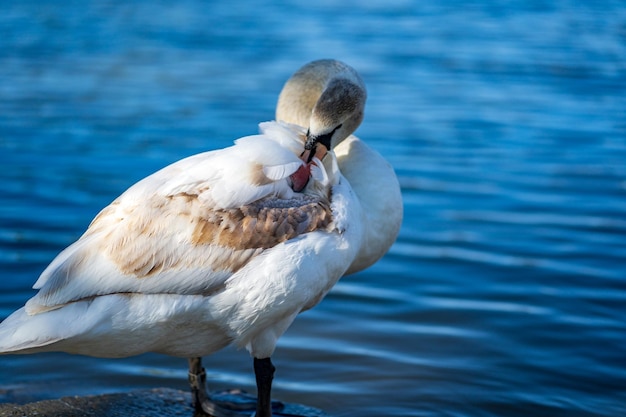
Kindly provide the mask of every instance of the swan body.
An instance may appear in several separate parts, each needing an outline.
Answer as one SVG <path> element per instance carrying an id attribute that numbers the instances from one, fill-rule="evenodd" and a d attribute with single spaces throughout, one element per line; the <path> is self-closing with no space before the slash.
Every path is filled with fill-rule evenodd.
<path id="1" fill-rule="evenodd" d="M 151 351 L 184 357 L 205 356 L 231 343 L 247 347 L 254 356 L 271 356 L 277 339 L 301 310 L 313 307 L 345 272 L 344 257 L 353 259 L 361 232 L 359 223 L 352 220 L 360 208 L 348 184 L 331 159 L 329 173 L 320 163 L 318 175 L 323 180 L 310 182 L 303 194 L 293 192 L 287 179 L 303 162 L 279 141 L 299 143 L 293 128 L 272 122 L 260 125 L 265 134 L 240 139 L 233 147 L 196 155 L 173 164 L 139 182 L 100 212 L 80 239 L 62 252 L 44 271 L 34 286 L 40 291 L 0 326 L 0 349 L 3 353 L 58 350 L 101 357 L 123 357 Z"/>
<path id="2" fill-rule="evenodd" d="M 231 344 L 246 348 L 254 358 L 259 394 L 256 416 L 272 416 L 269 400 L 273 367 L 269 360 L 279 338 L 299 313 L 318 304 L 342 275 L 364 269 L 380 258 L 396 239 L 403 214 L 398 182 L 389 163 L 352 134 L 362 120 L 366 93 L 362 80 L 352 68 L 335 60 L 311 62 L 293 75 L 280 94 L 275 122 L 262 123 L 260 134 L 237 140 L 234 146 L 193 156 L 175 163 L 138 182 L 100 212 L 80 239 L 60 253 L 43 272 L 33 287 L 39 292 L 0 324 L 0 354 L 58 351 L 101 357 L 125 357 L 151 351 L 190 359 L 190 381 L 196 406 L 219 416 L 204 391 L 204 371 L 198 359 Z M 297 173 L 304 173 L 304 189 L 294 192 Z"/>

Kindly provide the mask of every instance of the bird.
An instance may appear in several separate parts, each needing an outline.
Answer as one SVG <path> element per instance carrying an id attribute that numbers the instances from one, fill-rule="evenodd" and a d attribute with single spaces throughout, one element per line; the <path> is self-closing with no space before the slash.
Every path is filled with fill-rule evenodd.
<path id="1" fill-rule="evenodd" d="M 0 324 L 0 354 L 21 354 L 55 351 L 99 357 L 117 358 L 152 352 L 187 358 L 193 406 L 200 412 L 215 416 L 239 415 L 212 398 L 207 390 L 202 358 L 230 345 L 246 349 L 252 357 L 258 396 L 250 411 L 255 417 L 269 417 L 282 405 L 270 398 L 275 368 L 271 360 L 278 340 L 300 313 L 317 305 L 342 276 L 365 269 L 381 258 L 396 240 L 402 220 L 402 201 L 399 184 L 392 165 L 353 134 L 362 121 L 367 94 L 364 82 L 355 69 L 339 60 L 326 59 L 308 62 L 288 79 L 279 96 L 274 121 L 259 124 L 259 134 L 239 138 L 232 146 L 187 157 L 137 182 L 96 215 L 82 236 L 55 257 L 32 287 L 39 291 Z"/>

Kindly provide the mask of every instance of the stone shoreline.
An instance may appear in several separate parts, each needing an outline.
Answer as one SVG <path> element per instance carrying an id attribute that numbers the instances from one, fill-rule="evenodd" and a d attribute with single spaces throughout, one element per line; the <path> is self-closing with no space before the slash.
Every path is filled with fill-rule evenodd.
<path id="1" fill-rule="evenodd" d="M 24 404 L 16 404 L 10 403 L 0 404 L 0 417 L 22 417 L 26 416 L 49 417 L 151 417 L 174 416 L 199 417 L 205 415 L 196 413 L 191 404 L 191 395 L 187 392 L 165 388 L 135 391 L 127 393 L 107 394 L 91 396 L 83 396 L 65 397 L 53 400 L 46 400 Z M 295 404 L 285 404 L 284 409 L 273 414 L 276 416 L 329 417 L 320 410 Z M 250 396 L 240 392 L 222 394 L 231 397 L 245 397 L 245 400 L 249 400 Z M 252 415 L 252 412 L 243 412 L 242 416 Z"/>
<path id="2" fill-rule="evenodd" d="M 194 410 L 190 403 L 191 399 L 188 393 L 174 389 L 158 388 L 157 389 L 136 391 L 127 393 L 107 394 L 92 396 L 85 396 L 65 397 L 54 400 L 46 400 L 25 404 L 0 404 L 0 417 L 18 417 L 27 416 L 50 417 L 127 417 L 194 416 Z"/>

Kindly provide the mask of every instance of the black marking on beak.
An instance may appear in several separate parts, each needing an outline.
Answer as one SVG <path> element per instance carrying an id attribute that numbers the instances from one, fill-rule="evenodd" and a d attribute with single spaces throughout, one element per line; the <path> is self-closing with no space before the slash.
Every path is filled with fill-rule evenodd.
<path id="1" fill-rule="evenodd" d="M 340 124 L 333 129 L 333 130 L 328 133 L 318 136 L 314 136 L 310 134 L 310 128 L 307 132 L 307 138 L 305 144 L 305 150 L 309 150 L 314 151 L 315 147 L 316 147 L 317 143 L 320 143 L 330 150 L 331 148 L 331 141 L 332 137 L 337 130 L 341 128 L 342 124 Z"/>
<path id="2" fill-rule="evenodd" d="M 317 143 L 315 143 L 313 147 L 310 151 L 309 155 L 307 159 L 307 163 L 310 163 L 315 155 L 316 155 Z"/>

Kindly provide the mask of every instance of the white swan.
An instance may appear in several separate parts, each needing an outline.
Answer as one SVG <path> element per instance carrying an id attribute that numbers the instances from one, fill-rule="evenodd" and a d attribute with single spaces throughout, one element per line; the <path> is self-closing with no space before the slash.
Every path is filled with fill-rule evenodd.
<path id="1" fill-rule="evenodd" d="M 270 392 L 274 369 L 270 360 L 278 339 L 300 312 L 316 305 L 342 275 L 365 268 L 380 258 L 396 238 L 403 214 L 398 183 L 390 164 L 351 134 L 361 122 L 366 92 L 358 73 L 339 61 L 325 60 L 307 64 L 288 81 L 279 98 L 276 118 L 283 121 L 260 124 L 262 134 L 237 140 L 235 146 L 190 157 L 173 164 L 138 182 L 97 215 L 83 236 L 57 256 L 34 284 L 39 293 L 0 324 L 0 354 L 60 351 L 102 357 L 123 357 L 151 351 L 188 358 L 194 406 L 212 415 L 229 415 L 229 410 L 212 403 L 205 390 L 205 375 L 199 359 L 232 343 L 247 349 L 253 357 L 258 389 L 256 416 L 271 416 Z"/>

